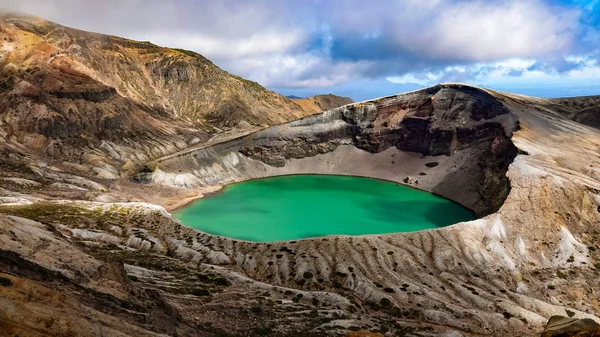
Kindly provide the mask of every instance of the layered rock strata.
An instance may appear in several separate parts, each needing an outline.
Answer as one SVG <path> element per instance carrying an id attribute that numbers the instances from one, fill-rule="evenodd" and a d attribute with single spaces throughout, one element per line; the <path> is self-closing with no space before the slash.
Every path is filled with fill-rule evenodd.
<path id="1" fill-rule="evenodd" d="M 359 103 L 232 140 L 187 150 L 149 163 L 134 179 L 148 184 L 139 188 L 216 186 L 235 181 L 278 174 L 315 173 L 364 175 L 393 180 L 444 195 L 476 211 L 480 219 L 433 230 L 382 235 L 338 236 L 268 243 L 249 242 L 210 235 L 190 228 L 171 218 L 162 208 L 145 204 L 109 204 L 82 202 L 42 203 L 27 195 L 4 200 L 0 220 L 0 248 L 19 257 L 2 259 L 1 283 L 9 296 L 0 298 L 2 307 L 16 308 L 5 323 L 14 333 L 29 331 L 82 331 L 78 322 L 83 307 L 90 327 L 86 332 L 100 336 L 106 329 L 114 334 L 249 335 L 344 335 L 351 330 L 368 330 L 388 335 L 425 336 L 539 336 L 553 315 L 600 321 L 598 277 L 600 272 L 600 131 L 577 122 L 577 109 L 555 101 L 494 92 L 463 85 L 446 84 L 420 91 Z M 48 309 L 48 299 L 64 295 L 69 301 L 63 312 L 73 314 L 71 327 Z M 17 324 L 24 313 L 39 319 Z M 45 294 L 24 302 L 24 294 Z M 96 294 L 87 303 L 81 293 Z"/>
<path id="2" fill-rule="evenodd" d="M 482 215 L 494 212 L 501 206 L 511 188 L 505 171 L 518 153 L 510 138 L 518 128 L 518 118 L 503 104 L 487 92 L 467 86 L 440 86 L 404 95 L 388 97 L 380 100 L 349 105 L 268 129 L 224 143 L 175 154 L 152 162 L 136 177 L 137 181 L 189 188 L 275 175 L 304 173 L 356 175 L 380 178 L 407 184 L 438 194 L 458 202 Z"/>

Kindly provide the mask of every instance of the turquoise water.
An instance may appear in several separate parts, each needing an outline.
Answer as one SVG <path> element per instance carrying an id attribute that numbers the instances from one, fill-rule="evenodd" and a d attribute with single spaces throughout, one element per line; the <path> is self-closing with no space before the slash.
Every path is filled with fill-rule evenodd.
<path id="1" fill-rule="evenodd" d="M 187 225 L 208 233 L 252 241 L 268 241 L 291 240 L 337 234 L 354 235 L 417 231 L 445 226 L 475 218 L 471 211 L 453 202 L 435 195 L 391 182 L 366 178 L 322 175 L 294 175 L 259 179 L 228 185 L 221 191 L 204 199 L 196 200 L 189 205 L 173 212 L 174 216 Z"/>

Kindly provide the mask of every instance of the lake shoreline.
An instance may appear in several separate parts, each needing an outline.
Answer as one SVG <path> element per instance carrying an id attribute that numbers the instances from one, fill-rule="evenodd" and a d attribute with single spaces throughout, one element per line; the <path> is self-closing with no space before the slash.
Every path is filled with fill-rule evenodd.
<path id="1" fill-rule="evenodd" d="M 212 189 L 202 194 L 203 202 L 186 207 L 179 207 L 172 215 L 187 226 L 212 234 L 243 240 L 259 242 L 285 241 L 333 235 L 361 235 L 409 232 L 438 228 L 475 219 L 473 212 L 459 204 L 434 194 L 397 183 L 380 179 L 339 175 L 309 175 L 301 174 L 246 180 L 244 184 L 232 183 L 235 188 L 224 190 L 224 188 Z"/>

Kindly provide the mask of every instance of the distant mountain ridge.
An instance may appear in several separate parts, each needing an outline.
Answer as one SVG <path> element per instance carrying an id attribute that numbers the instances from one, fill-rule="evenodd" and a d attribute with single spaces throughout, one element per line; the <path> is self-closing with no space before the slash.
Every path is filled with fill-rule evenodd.
<path id="1" fill-rule="evenodd" d="M 305 111 L 311 111 L 315 113 L 328 110 L 349 104 L 354 103 L 352 99 L 348 97 L 344 97 L 331 94 L 323 94 L 310 97 L 304 98 L 293 96 L 288 96 L 288 98 L 292 98 L 295 102 L 302 106 Z"/>
<path id="2" fill-rule="evenodd" d="M 62 26 L 36 17 L 6 12 L 0 14 L 2 49 L 2 87 L 25 82 L 46 92 L 63 93 L 53 96 L 66 99 L 87 98 L 78 93 L 89 91 L 81 86 L 83 77 L 85 84 L 103 86 L 105 91 L 120 95 L 138 103 L 153 112 L 173 118 L 179 118 L 210 130 L 211 125 L 219 127 L 233 126 L 243 120 L 253 125 L 270 125 L 301 117 L 306 114 L 297 104 L 282 96 L 266 89 L 258 84 L 227 73 L 199 54 L 186 50 L 163 48 L 148 42 L 135 41 L 112 36 L 86 32 Z M 59 78 L 65 86 L 56 88 L 46 87 L 51 81 L 39 81 L 43 75 L 56 70 L 71 73 L 68 77 Z M 53 75 L 52 82 L 58 83 Z"/>
<path id="3" fill-rule="evenodd" d="M 0 159 L 23 158 L 25 162 L 41 158 L 83 169 L 81 165 L 97 166 L 98 177 L 117 178 L 119 166 L 129 167 L 203 142 L 232 128 L 255 129 L 291 121 L 323 110 L 313 105 L 300 103 L 266 89 L 259 84 L 228 73 L 198 53 L 186 50 L 165 48 L 150 43 L 73 29 L 37 17 L 0 10 Z"/>

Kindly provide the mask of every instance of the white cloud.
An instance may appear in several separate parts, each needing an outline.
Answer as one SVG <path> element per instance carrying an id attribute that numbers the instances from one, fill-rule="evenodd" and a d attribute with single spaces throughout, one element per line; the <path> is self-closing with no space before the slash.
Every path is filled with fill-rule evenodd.
<path id="1" fill-rule="evenodd" d="M 206 57 L 210 59 L 227 60 L 232 60 L 247 57 L 286 53 L 295 48 L 305 41 L 306 36 L 301 30 L 291 30 L 289 31 L 268 31 L 256 33 L 249 36 L 239 37 L 233 37 L 226 40 L 213 35 L 206 35 L 201 33 L 181 32 L 170 33 L 158 32 L 137 35 L 132 38 L 140 40 L 148 40 L 159 45 L 175 48 L 183 48 L 191 50 L 200 51 Z"/>
<path id="2" fill-rule="evenodd" d="M 91 2 L 79 0 L 3 0 L 1 6 L 32 13 L 77 28 L 144 40 L 165 46 L 189 49 L 201 53 L 229 72 L 251 79 L 269 87 L 324 87 L 337 85 L 362 78 L 386 78 L 393 83 L 416 83 L 425 85 L 447 80 L 467 80 L 485 83 L 508 83 L 517 79 L 600 78 L 599 65 L 577 53 L 573 46 L 580 28 L 580 11 L 556 6 L 545 0 L 378 0 L 376 4 L 362 0 L 337 0 L 269 1 L 216 0 L 206 1 L 182 0 L 174 1 L 152 0 L 108 0 Z M 568 63 L 580 63 L 580 69 L 553 74 L 551 69 L 529 70 L 536 61 L 564 60 Z M 596 41 L 596 31 L 587 31 L 588 41 Z"/>
<path id="3" fill-rule="evenodd" d="M 352 35 L 383 31 L 391 46 L 400 52 L 404 50 L 429 58 L 477 61 L 488 61 L 514 57 L 535 57 L 558 51 L 567 51 L 576 32 L 580 12 L 563 8 L 557 9 L 540 0 L 468 1 L 443 0 L 431 1 L 398 1 L 382 0 L 376 7 L 369 3 L 361 3 L 357 0 L 348 0 L 352 5 L 340 9 L 333 17 L 340 31 Z"/>
<path id="4" fill-rule="evenodd" d="M 543 2 L 528 0 L 487 1 L 460 2 L 451 6 L 445 5 L 439 16 L 432 19 L 431 29 L 427 29 L 424 33 L 412 42 L 417 43 L 422 52 L 432 57 L 451 58 L 466 60 L 488 61 L 513 57 L 530 57 L 543 56 L 556 51 L 567 50 L 575 33 L 571 27 L 576 27 L 578 15 L 576 11 L 553 12 Z"/>
<path id="5" fill-rule="evenodd" d="M 385 79 L 393 83 L 402 84 L 413 83 L 418 84 L 424 86 L 429 85 L 433 83 L 437 83 L 442 76 L 443 72 L 429 72 L 425 73 L 410 73 L 400 76 L 390 76 Z"/>
<path id="6" fill-rule="evenodd" d="M 354 74 L 361 73 L 360 68 L 368 66 L 368 62 L 335 62 L 319 53 L 303 53 L 299 54 L 273 55 L 249 57 L 223 62 L 222 66 L 232 72 L 253 80 L 269 87 L 290 88 L 297 88 L 308 87 L 319 88 L 333 86 L 347 82 L 353 79 Z"/>
<path id="7" fill-rule="evenodd" d="M 495 62 L 471 64 L 467 66 L 449 66 L 438 72 L 414 72 L 401 76 L 395 76 L 386 78 L 393 83 L 414 83 L 426 86 L 441 82 L 456 81 L 464 81 L 486 86 L 499 86 L 545 84 L 543 85 L 558 84 L 567 80 L 579 83 L 600 78 L 600 66 L 594 59 L 583 59 L 579 57 L 569 57 L 570 60 L 582 63 L 581 67 L 561 73 L 555 72 L 551 73 L 530 68 L 536 63 L 535 59 L 514 58 Z M 516 72 L 518 76 L 513 75 Z"/>

